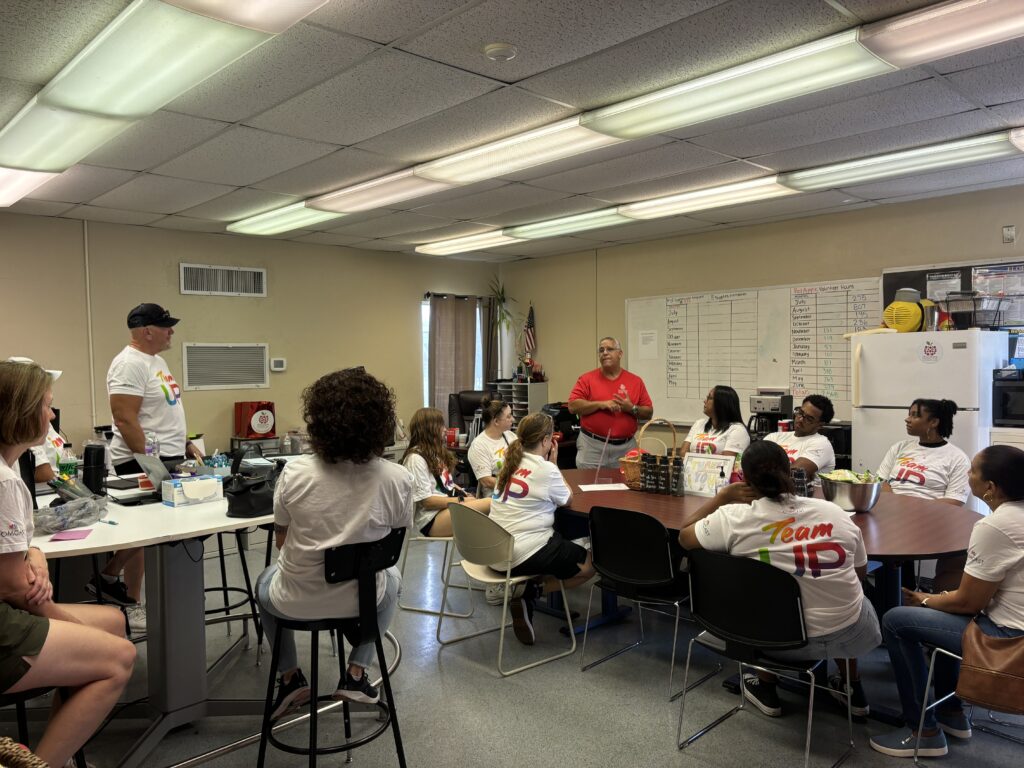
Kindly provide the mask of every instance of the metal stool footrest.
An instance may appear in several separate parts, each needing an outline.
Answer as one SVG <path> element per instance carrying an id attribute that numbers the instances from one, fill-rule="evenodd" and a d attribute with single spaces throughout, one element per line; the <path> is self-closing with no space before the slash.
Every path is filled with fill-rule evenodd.
<path id="1" fill-rule="evenodd" d="M 273 728 L 268 734 L 268 741 L 279 750 L 293 754 L 309 756 L 312 751 L 319 755 L 345 752 L 355 749 L 371 742 L 385 733 L 391 725 L 391 710 L 386 702 L 381 701 L 369 706 L 379 711 L 378 726 L 371 732 L 356 739 L 348 739 L 350 728 L 350 702 L 343 702 L 343 709 L 346 726 L 346 742 L 339 744 L 312 747 L 288 744 L 280 740 L 275 734 Z M 317 703 L 329 703 L 335 701 L 331 695 L 317 696 Z"/>

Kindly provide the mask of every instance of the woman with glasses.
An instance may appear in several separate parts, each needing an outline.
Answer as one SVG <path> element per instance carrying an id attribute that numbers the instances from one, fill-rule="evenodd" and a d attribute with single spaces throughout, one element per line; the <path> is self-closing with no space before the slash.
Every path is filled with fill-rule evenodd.
<path id="1" fill-rule="evenodd" d="M 723 385 L 716 385 L 708 393 L 703 405 L 703 411 L 706 419 L 699 420 L 693 424 L 682 446 L 682 453 L 690 452 L 718 454 L 728 456 L 734 456 L 743 452 L 750 444 L 750 437 L 742 418 L 738 395 L 732 387 Z"/>
<path id="2" fill-rule="evenodd" d="M 453 500 L 462 502 L 479 511 L 487 513 L 490 507 L 490 499 L 476 499 L 454 482 L 452 475 L 456 460 L 445 444 L 445 424 L 443 414 L 435 408 L 422 408 L 417 410 L 410 421 L 410 442 L 400 462 L 413 474 L 415 485 L 413 500 L 415 504 L 414 528 L 424 536 L 447 537 L 452 535 L 451 517 L 447 507 Z"/>
<path id="3" fill-rule="evenodd" d="M 766 435 L 765 439 L 783 447 L 789 457 L 793 469 L 803 469 L 809 481 L 818 473 L 826 473 L 835 469 L 835 458 L 833 446 L 827 438 L 819 433 L 822 426 L 830 422 L 834 416 L 834 406 L 828 398 L 821 395 L 808 395 L 802 402 L 800 407 L 794 410 L 794 430 L 787 432 L 777 432 Z"/>
<path id="4" fill-rule="evenodd" d="M 467 458 L 478 481 L 478 490 L 481 495 L 490 494 L 495 486 L 497 474 L 501 467 L 504 456 L 512 441 L 516 440 L 516 434 L 511 431 L 513 420 L 511 405 L 500 399 L 485 399 L 482 404 L 482 420 L 484 428 L 474 439 L 469 448 Z"/>

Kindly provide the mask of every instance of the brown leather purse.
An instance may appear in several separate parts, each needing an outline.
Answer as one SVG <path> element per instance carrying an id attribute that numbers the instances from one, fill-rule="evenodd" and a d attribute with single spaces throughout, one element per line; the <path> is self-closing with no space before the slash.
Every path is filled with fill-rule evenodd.
<path id="1" fill-rule="evenodd" d="M 972 620 L 967 626 L 962 637 L 962 660 L 956 692 L 960 698 L 988 709 L 1010 714 L 1024 714 L 1024 636 L 1013 638 L 992 637 L 983 632 L 976 621 Z"/>

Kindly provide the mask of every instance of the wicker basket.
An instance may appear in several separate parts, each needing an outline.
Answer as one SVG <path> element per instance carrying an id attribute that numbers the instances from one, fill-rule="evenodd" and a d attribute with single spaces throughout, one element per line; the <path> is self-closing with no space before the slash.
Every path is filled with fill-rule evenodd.
<path id="1" fill-rule="evenodd" d="M 653 419 L 642 426 L 637 435 L 637 444 L 639 449 L 642 439 L 657 440 L 662 446 L 666 456 L 674 456 L 677 449 L 677 437 L 675 428 L 670 421 L 662 419 Z M 620 471 L 623 477 L 623 482 L 632 490 L 641 490 L 641 457 L 638 455 L 633 457 L 624 457 L 619 459 Z M 645 438 L 645 432 L 651 425 L 667 426 L 671 430 L 673 441 L 671 452 L 663 441 L 655 437 Z"/>

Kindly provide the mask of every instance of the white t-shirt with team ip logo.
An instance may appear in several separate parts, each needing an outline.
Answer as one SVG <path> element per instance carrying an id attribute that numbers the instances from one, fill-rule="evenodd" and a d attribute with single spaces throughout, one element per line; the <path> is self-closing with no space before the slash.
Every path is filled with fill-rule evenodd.
<path id="1" fill-rule="evenodd" d="M 33 453 L 36 467 L 49 463 L 55 471 L 58 469 L 58 465 L 65 442 L 52 426 L 48 426 L 48 433 L 41 444 L 30 449 Z"/>
<path id="2" fill-rule="evenodd" d="M 414 527 L 420 531 L 436 517 L 440 510 L 431 510 L 424 508 L 423 501 L 433 495 L 450 496 L 456 485 L 448 469 L 444 468 L 436 477 L 431 471 L 425 459 L 419 453 L 411 452 L 404 458 L 403 465 L 413 475 L 414 481 L 413 497 L 414 507 Z"/>
<path id="3" fill-rule="evenodd" d="M 514 537 L 512 567 L 517 566 L 541 549 L 552 536 L 555 509 L 567 503 L 572 495 L 556 465 L 534 454 L 524 453 L 520 465 L 503 490 L 494 492 L 491 505 L 490 518 L 499 524 Z"/>
<path id="4" fill-rule="evenodd" d="M 4 458 L 0 455 L 0 553 L 15 553 L 27 551 L 34 533 L 34 521 L 32 511 L 31 496 L 18 471 L 7 464 Z"/>
<path id="5" fill-rule="evenodd" d="M 727 452 L 742 453 L 750 444 L 750 435 L 741 423 L 733 423 L 723 430 L 711 429 L 710 419 L 702 419 L 691 426 L 685 440 L 690 444 L 688 451 L 698 453 L 711 453 L 718 454 Z"/>
<path id="6" fill-rule="evenodd" d="M 971 461 L 962 450 L 949 443 L 935 447 L 923 447 L 917 440 L 909 439 L 895 444 L 889 449 L 878 470 L 878 474 L 889 483 L 894 492 L 932 499 L 949 498 L 965 502 L 969 493 L 968 476 Z"/>
<path id="7" fill-rule="evenodd" d="M 167 364 L 160 355 L 149 355 L 127 345 L 113 360 L 107 374 L 107 395 L 129 395 L 143 398 L 138 416 L 143 432 L 153 432 L 159 442 L 160 454 L 164 456 L 184 456 L 186 443 L 186 420 L 179 387 L 171 373 Z M 111 460 L 116 465 L 132 459 L 132 452 L 115 425 L 111 448 Z"/>
<path id="8" fill-rule="evenodd" d="M 472 468 L 474 475 L 478 478 L 497 476 L 501 466 L 507 447 L 518 438 L 512 431 L 505 431 L 502 436 L 496 439 L 490 438 L 485 432 L 481 432 L 473 441 L 468 450 L 467 457 Z"/>
<path id="9" fill-rule="evenodd" d="M 797 437 L 796 432 L 777 432 L 766 435 L 765 440 L 778 444 L 786 451 L 791 463 L 802 458 L 807 459 L 815 464 L 818 468 L 818 473 L 829 473 L 835 468 L 835 459 L 834 450 L 829 440 L 819 433 Z"/>
<path id="10" fill-rule="evenodd" d="M 796 577 L 800 588 L 807 634 L 811 637 L 820 637 L 843 629 L 858 620 L 864 595 L 855 567 L 867 565 L 867 555 L 861 532 L 849 515 L 836 505 L 822 499 L 787 497 L 781 502 L 762 498 L 750 504 L 726 504 L 696 524 L 695 535 L 703 548 L 767 562 Z"/>

